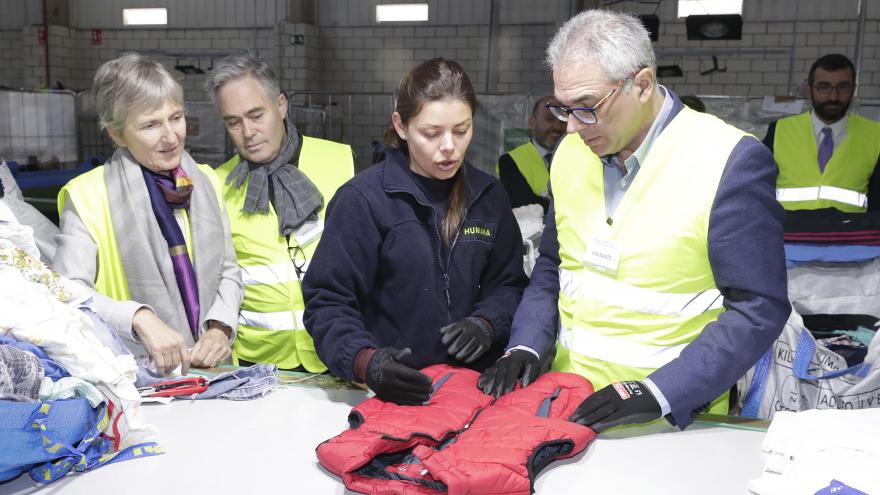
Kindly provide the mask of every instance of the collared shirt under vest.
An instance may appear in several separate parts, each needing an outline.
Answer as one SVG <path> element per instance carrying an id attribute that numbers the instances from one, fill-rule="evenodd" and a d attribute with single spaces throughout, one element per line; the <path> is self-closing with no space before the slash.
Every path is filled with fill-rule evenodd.
<path id="1" fill-rule="evenodd" d="M 640 168 L 638 179 L 634 181 L 616 210 L 613 224 L 607 223 L 602 163 L 576 134 L 567 136 L 558 148 L 551 175 L 554 186 L 555 214 L 559 245 L 559 307 L 560 325 L 558 354 L 553 366 L 555 370 L 575 372 L 587 377 L 597 389 L 621 379 L 640 380 L 676 358 L 723 310 L 723 299 L 715 284 L 708 254 L 709 217 L 719 182 L 730 154 L 746 134 L 711 116 L 684 108 L 657 137 Z M 726 393 L 714 401 L 710 411 L 727 413 Z M 694 142 L 692 136 L 699 134 L 704 137 Z M 678 144 L 682 142 L 691 142 L 687 148 Z"/>
<path id="2" fill-rule="evenodd" d="M 863 212 L 867 210 L 867 196 L 869 181 L 880 156 L 880 123 L 853 114 L 849 115 L 846 136 L 841 143 L 835 143 L 834 152 L 822 172 L 818 162 L 818 147 L 811 122 L 810 112 L 780 119 L 776 125 L 773 147 L 774 156 L 779 168 L 777 183 L 777 198 L 787 210 L 812 209 L 833 207 L 846 212 Z"/>
<path id="3" fill-rule="evenodd" d="M 318 225 L 308 224 L 287 238 L 279 233 L 278 220 L 272 204 L 268 214 L 250 214 L 242 212 L 247 190 L 248 180 L 239 187 L 224 183 L 227 177 L 241 159 L 237 155 L 216 170 L 222 183 L 230 221 L 233 245 L 242 274 L 244 297 L 240 311 L 238 336 L 233 348 L 233 362 L 237 364 L 239 359 L 261 363 L 273 363 L 284 369 L 302 366 L 310 372 L 322 372 L 327 369 L 317 356 L 312 339 L 304 327 L 302 320 L 304 305 L 299 279 L 306 271 L 323 229 L 324 210 L 320 211 Z M 350 146 L 304 136 L 298 166 L 322 193 L 326 205 L 339 187 L 354 175 L 353 155 Z"/>

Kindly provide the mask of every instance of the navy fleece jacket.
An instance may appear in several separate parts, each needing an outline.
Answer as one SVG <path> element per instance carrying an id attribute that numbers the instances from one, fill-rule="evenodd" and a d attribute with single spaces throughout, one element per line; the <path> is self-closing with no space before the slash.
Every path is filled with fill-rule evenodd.
<path id="1" fill-rule="evenodd" d="M 440 340 L 439 328 L 469 316 L 478 316 L 488 321 L 493 328 L 495 343 L 494 349 L 471 366 L 477 369 L 487 367 L 499 356 L 508 341 L 512 317 L 527 281 L 523 268 L 521 235 L 502 186 L 497 180 L 466 163 L 468 202 L 467 213 L 456 240 L 450 245 L 448 263 L 442 263 L 440 227 L 443 220 L 408 173 L 409 157 L 397 150 L 385 160 L 356 176 L 339 189 L 328 206 L 324 231 L 303 283 L 303 293 L 306 303 L 304 323 L 314 340 L 317 353 L 332 372 L 346 379 L 353 379 L 353 362 L 359 351 L 366 348 L 410 347 L 414 354 L 403 363 L 418 369 L 432 364 L 452 362 Z"/>

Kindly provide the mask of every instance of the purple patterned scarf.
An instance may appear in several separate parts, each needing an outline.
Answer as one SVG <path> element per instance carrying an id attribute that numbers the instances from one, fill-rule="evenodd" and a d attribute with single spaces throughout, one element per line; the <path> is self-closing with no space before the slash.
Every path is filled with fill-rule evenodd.
<path id="1" fill-rule="evenodd" d="M 174 209 L 188 209 L 193 186 L 191 179 L 180 166 L 174 169 L 170 177 L 156 173 L 141 167 L 153 211 L 160 229 L 168 245 L 174 273 L 194 342 L 198 339 L 199 329 L 198 322 L 200 311 L 198 292 L 194 269 L 188 254 L 184 236 L 173 212 Z"/>

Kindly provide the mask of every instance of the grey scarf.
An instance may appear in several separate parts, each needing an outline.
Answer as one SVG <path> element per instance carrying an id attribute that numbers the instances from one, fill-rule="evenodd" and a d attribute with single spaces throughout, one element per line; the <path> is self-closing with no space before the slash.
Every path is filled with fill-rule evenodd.
<path id="1" fill-rule="evenodd" d="M 247 213 L 258 213 L 265 214 L 269 212 L 270 187 L 274 197 L 273 202 L 279 222 L 279 232 L 287 237 L 308 220 L 315 220 L 318 212 L 323 206 L 323 195 L 308 177 L 298 169 L 298 162 L 301 143 L 296 129 L 285 121 L 287 138 L 276 158 L 267 164 L 252 164 L 243 158 L 226 178 L 226 183 L 241 187 L 249 177 L 245 201 L 241 211 Z"/>
<path id="2" fill-rule="evenodd" d="M 126 149 L 118 149 L 104 167 L 104 178 L 107 188 L 111 218 L 131 299 L 151 306 L 165 323 L 178 330 L 189 328 L 167 245 L 150 206 L 150 200 L 140 166 Z M 224 263 L 224 252 L 222 212 L 209 178 L 202 173 L 188 153 L 183 152 L 180 165 L 193 180 L 193 189 L 188 216 L 191 235 L 193 266 L 196 276 L 201 312 L 199 320 L 201 327 L 206 313 L 212 306 L 217 295 Z M 193 339 L 189 331 L 180 331 L 189 346 L 193 346 Z"/>

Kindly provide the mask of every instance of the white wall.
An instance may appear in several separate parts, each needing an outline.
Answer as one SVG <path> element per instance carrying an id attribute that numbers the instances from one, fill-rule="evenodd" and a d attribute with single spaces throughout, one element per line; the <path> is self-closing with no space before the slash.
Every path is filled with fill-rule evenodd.
<path id="1" fill-rule="evenodd" d="M 479 93 L 487 93 L 489 74 L 489 0 L 428 0 L 432 20 L 426 24 L 376 25 L 374 18 L 375 4 L 400 0 L 316 0 L 316 25 L 286 23 L 289 0 L 69 0 L 70 27 L 51 27 L 49 43 L 52 78 L 75 90 L 88 87 L 96 66 L 129 50 L 150 52 L 170 68 L 178 62 L 208 67 L 211 58 L 196 59 L 195 54 L 220 55 L 246 49 L 254 50 L 278 69 L 285 89 L 303 92 L 392 94 L 404 73 L 419 61 L 438 56 L 456 59 L 467 69 Z M 809 66 L 820 54 L 838 52 L 854 56 L 858 0 L 744 0 L 743 40 L 728 41 L 687 41 L 684 19 L 678 19 L 675 0 L 663 0 L 657 12 L 661 22 L 659 41 L 655 43 L 659 64 L 680 64 L 686 75 L 662 81 L 681 94 L 736 95 L 787 95 L 806 75 Z M 553 90 L 550 74 L 543 63 L 545 45 L 568 15 L 571 0 L 500 0 L 499 26 L 495 65 L 498 93 L 541 95 Z M 36 24 L 41 20 L 40 2 L 32 0 L 0 0 L 0 85 L 34 88 L 45 83 L 44 47 L 38 45 Z M 880 0 L 861 0 L 867 14 L 859 92 L 863 98 L 880 98 Z M 364 159 L 369 153 L 368 143 L 386 121 L 388 101 L 378 96 L 371 107 L 337 98 L 333 110 L 354 116 L 345 133 L 357 137 L 357 152 Z M 170 10 L 168 28 L 126 28 L 121 26 L 122 7 L 164 6 Z M 204 99 L 200 87 L 204 75 L 180 76 L 189 99 Z M 630 1 L 614 4 L 615 9 L 640 13 L 654 12 L 655 5 Z M 713 53 L 727 71 L 703 76 L 699 73 L 709 67 Z M 102 28 L 103 44 L 95 46 L 91 43 L 91 29 Z M 305 45 L 291 45 L 291 34 L 305 34 Z"/>
<path id="2" fill-rule="evenodd" d="M 788 0 L 766 1 L 744 0 L 742 40 L 720 41 L 696 41 L 687 39 L 684 19 L 678 20 L 675 2 L 663 2 L 658 13 L 661 22 L 659 40 L 654 43 L 660 65 L 677 64 L 685 71 L 684 77 L 669 79 L 663 82 L 682 94 L 691 93 L 709 95 L 787 95 L 805 78 L 811 64 L 821 55 L 835 52 L 855 57 L 858 0 L 839 0 L 832 2 L 817 0 Z M 880 0 L 863 0 L 867 15 L 860 81 L 860 96 L 880 99 L 880 77 L 878 20 L 880 16 Z M 728 70 L 703 76 L 699 73 L 711 67 L 713 53 L 717 53 L 720 67 Z M 645 5 L 635 8 L 640 13 L 651 12 Z M 762 51 L 775 53 L 734 53 L 738 51 Z"/>
<path id="3" fill-rule="evenodd" d="M 317 25 L 306 44 L 312 51 L 310 80 L 302 80 L 295 71 L 303 66 L 290 55 L 300 48 L 291 45 L 280 22 L 287 18 L 288 0 L 69 0 L 71 38 L 86 41 L 59 47 L 61 66 L 57 72 L 68 87 L 82 87 L 90 78 L 74 67 L 80 57 L 82 70 L 90 71 L 108 57 L 125 50 L 161 51 L 174 55 L 189 53 L 221 54 L 242 49 L 273 50 L 272 63 L 291 63 L 279 69 L 302 90 L 320 89 L 337 92 L 392 92 L 401 75 L 417 61 L 436 56 L 458 59 L 466 67 L 480 91 L 487 90 L 490 0 L 428 0 L 432 20 L 427 24 L 377 25 L 373 17 L 376 4 L 398 0 L 321 0 L 316 3 Z M 660 4 L 660 40 L 655 44 L 659 64 L 678 64 L 685 70 L 685 77 L 663 81 L 684 93 L 751 95 L 786 94 L 804 77 L 810 63 L 820 54 L 835 51 L 854 56 L 857 0 L 745 0 L 743 40 L 704 42 L 686 40 L 684 21 L 677 18 L 676 1 L 666 0 Z M 496 57 L 497 85 L 492 90 L 502 93 L 542 93 L 550 90 L 551 80 L 542 62 L 544 45 L 569 12 L 570 0 L 505 0 L 500 3 L 500 24 Z M 0 0 L 0 85 L 21 86 L 40 85 L 39 74 L 21 68 L 45 66 L 23 58 L 42 56 L 30 27 L 39 16 L 33 0 Z M 862 0 L 867 12 L 860 93 L 866 97 L 880 97 L 880 0 Z M 137 29 L 121 27 L 121 9 L 128 6 L 166 6 L 169 10 L 169 27 L 154 29 Z M 630 1 L 615 4 L 613 8 L 648 13 L 656 6 Z M 713 52 L 728 71 L 701 77 L 698 73 L 710 66 Z M 103 29 L 104 44 L 94 47 L 88 41 L 91 29 Z M 732 53 L 740 50 L 769 50 L 777 53 Z M 50 42 L 50 58 L 56 60 L 55 48 Z"/>
<path id="4" fill-rule="evenodd" d="M 376 5 L 394 3 L 410 3 L 402 0 L 322 0 L 318 2 L 317 21 L 319 26 L 367 26 L 376 25 L 375 16 Z M 567 0 L 499 0 L 501 6 L 499 19 L 502 24 L 519 24 L 552 23 L 559 19 L 564 19 L 568 15 L 571 1 Z M 488 25 L 490 17 L 491 0 L 428 0 L 430 18 L 426 25 Z"/>
<path id="5" fill-rule="evenodd" d="M 0 86 L 5 86 L 13 88 L 19 88 L 23 86 L 22 71 L 22 33 L 20 29 L 15 30 L 0 30 Z"/>
<path id="6" fill-rule="evenodd" d="M 16 29 L 25 25 L 26 4 L 26 0 L 0 0 L 0 29 Z"/>
<path id="7" fill-rule="evenodd" d="M 68 0 L 70 4 L 70 27 L 83 29 L 102 28 L 122 28 L 122 12 L 123 8 L 163 7 L 168 9 L 168 28 L 219 28 L 272 27 L 280 21 L 286 19 L 287 0 Z"/>

